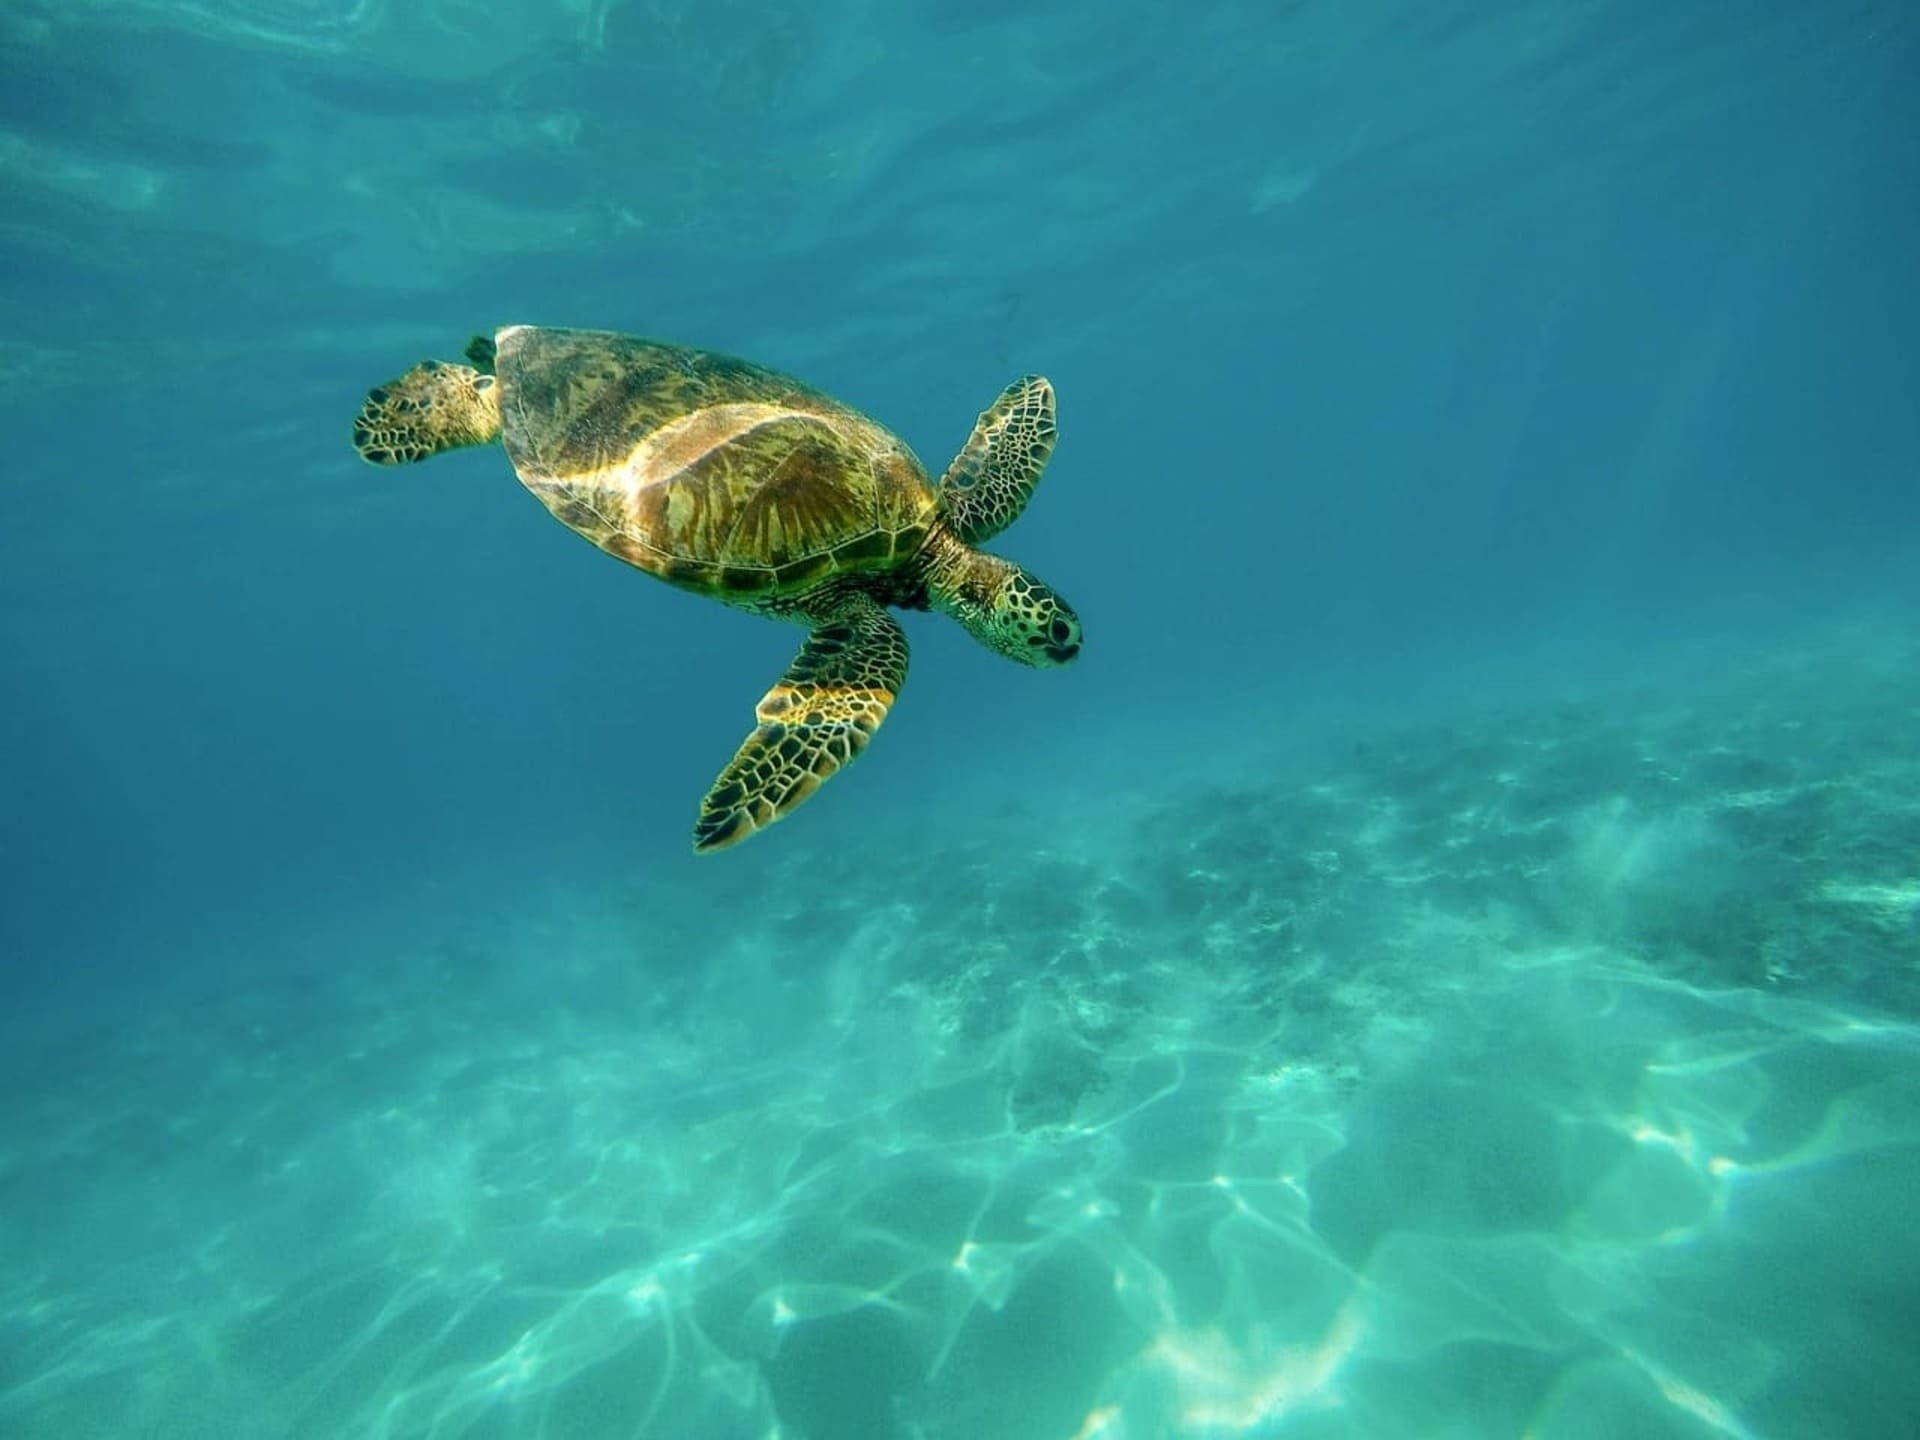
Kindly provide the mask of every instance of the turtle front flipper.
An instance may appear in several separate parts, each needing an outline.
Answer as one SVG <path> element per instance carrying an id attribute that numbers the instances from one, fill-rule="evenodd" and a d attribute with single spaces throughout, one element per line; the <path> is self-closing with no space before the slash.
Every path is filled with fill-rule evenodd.
<path id="1" fill-rule="evenodd" d="M 1020 515 L 1032 496 L 1053 449 L 1056 437 L 1054 390 L 1044 376 L 1025 376 L 1009 385 L 978 420 L 970 437 L 949 467 L 939 485 L 940 504 L 949 527 L 967 544 L 978 544 L 1005 529 Z"/>
<path id="2" fill-rule="evenodd" d="M 370 463 L 389 465 L 416 462 L 450 449 L 491 443 L 501 437 L 502 423 L 495 377 L 470 367 L 428 360 L 414 367 L 402 376 L 370 391 L 356 418 L 352 437 L 358 454 Z"/>
<path id="3" fill-rule="evenodd" d="M 812 632 L 782 679 L 758 702 L 758 724 L 706 795 L 694 833 L 694 850 L 704 853 L 733 845 L 786 815 L 859 754 L 885 718 L 907 675 L 908 647 L 902 628 L 876 601 L 856 595 Z"/>

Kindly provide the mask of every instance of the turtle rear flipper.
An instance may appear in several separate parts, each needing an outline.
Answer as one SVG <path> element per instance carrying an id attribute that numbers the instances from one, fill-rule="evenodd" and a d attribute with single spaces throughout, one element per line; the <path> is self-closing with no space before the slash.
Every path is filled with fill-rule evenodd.
<path id="1" fill-rule="evenodd" d="M 1016 520 L 1030 500 L 1053 449 L 1056 433 L 1054 390 L 1044 377 L 1028 375 L 1012 382 L 979 418 L 968 440 L 948 468 L 939 485 L 940 502 L 945 520 L 962 541 L 972 546 L 992 537 Z"/>
<path id="2" fill-rule="evenodd" d="M 370 390 L 356 418 L 352 437 L 358 454 L 371 463 L 387 465 L 416 462 L 450 449 L 491 443 L 499 438 L 502 426 L 495 378 L 467 366 L 426 361 L 386 384 Z"/>
<path id="3" fill-rule="evenodd" d="M 693 839 L 696 852 L 728 848 L 786 815 L 865 749 L 907 678 L 908 650 L 905 634 L 885 609 L 869 597 L 855 594 L 834 617 L 814 630 L 781 680 L 760 700 L 756 713 L 760 723 L 724 769 L 703 802 Z"/>

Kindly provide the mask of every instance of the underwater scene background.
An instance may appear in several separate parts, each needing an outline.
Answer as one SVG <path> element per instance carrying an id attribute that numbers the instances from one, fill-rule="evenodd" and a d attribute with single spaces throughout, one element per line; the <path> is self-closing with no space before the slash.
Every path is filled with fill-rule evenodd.
<path id="1" fill-rule="evenodd" d="M 14 1436 L 1007 1440 L 1868 1437 L 1920 1435 L 1920 676 L 1919 11 L 1879 0 L 1064 4 L 570 0 L 10 0 L 0 22 L 0 1434 Z M 494 450 L 383 472 L 354 458 L 349 423 L 368 386 L 509 322 L 615 328 L 739 354 L 799 375 L 890 424 L 937 474 L 1006 380 L 1043 371 L 1059 390 L 1061 444 L 1031 510 L 996 544 L 1068 595 L 1086 624 L 1085 655 L 1058 672 L 1005 665 L 940 616 L 907 615 L 914 674 L 871 754 L 773 832 L 713 858 L 689 853 L 694 808 L 801 635 L 648 580 L 551 524 Z"/>

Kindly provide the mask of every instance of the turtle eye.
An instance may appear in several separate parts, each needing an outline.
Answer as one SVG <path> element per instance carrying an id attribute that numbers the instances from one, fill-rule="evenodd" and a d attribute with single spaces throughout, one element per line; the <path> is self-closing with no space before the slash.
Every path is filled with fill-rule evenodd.
<path id="1" fill-rule="evenodd" d="M 1065 644 L 1071 637 L 1071 626 L 1063 617 L 1055 617 L 1050 627 L 1051 639 L 1057 644 Z"/>

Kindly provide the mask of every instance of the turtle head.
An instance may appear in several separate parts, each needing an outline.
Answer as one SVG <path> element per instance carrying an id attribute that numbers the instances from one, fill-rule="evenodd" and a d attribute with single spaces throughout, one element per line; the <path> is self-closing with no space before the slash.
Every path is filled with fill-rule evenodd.
<path id="1" fill-rule="evenodd" d="M 468 366 L 428 360 L 369 392 L 354 423 L 353 444 L 364 460 L 381 465 L 412 463 L 455 448 L 492 443 L 501 437 L 502 421 L 495 377 Z"/>
<path id="2" fill-rule="evenodd" d="M 1077 658 L 1083 639 L 1080 621 L 1071 607 L 1052 589 L 1025 569 L 1000 557 L 958 546 L 958 554 L 935 575 L 928 589 L 933 605 L 956 618 L 979 642 L 1014 661 L 1040 668 L 1064 665 Z"/>
<path id="3" fill-rule="evenodd" d="M 1010 574 L 994 595 L 990 607 L 991 637 L 982 636 L 993 649 L 1033 667 L 1064 666 L 1076 658 L 1082 645 L 1082 627 L 1073 609 L 1051 588 L 1018 566 L 1010 566 Z"/>

